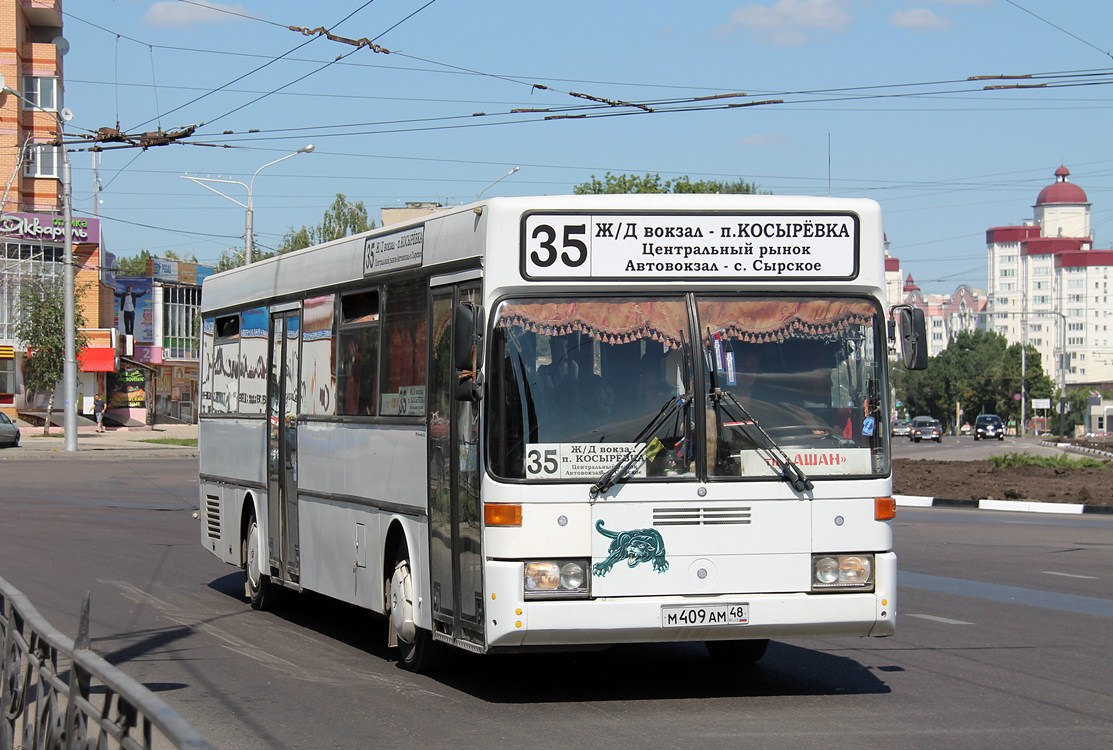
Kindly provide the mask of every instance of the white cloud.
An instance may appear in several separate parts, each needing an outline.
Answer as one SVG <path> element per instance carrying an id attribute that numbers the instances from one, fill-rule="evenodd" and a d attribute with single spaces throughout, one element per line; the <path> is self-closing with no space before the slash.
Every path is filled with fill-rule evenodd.
<path id="1" fill-rule="evenodd" d="M 145 16 L 145 22 L 154 26 L 173 27 L 186 27 L 199 24 L 224 23 L 243 19 L 222 11 L 246 14 L 245 8 L 241 5 L 234 5 L 203 0 L 195 0 L 191 3 L 182 3 L 174 0 L 153 3 Z"/>
<path id="2" fill-rule="evenodd" d="M 924 8 L 912 8 L 895 12 L 889 22 L 896 27 L 918 30 L 937 30 L 947 28 L 951 25 L 949 20 L 936 14 L 931 10 Z"/>
<path id="3" fill-rule="evenodd" d="M 764 134 L 752 134 L 738 138 L 735 142 L 740 145 L 763 146 L 774 146 L 788 141 L 789 137 L 784 133 L 768 133 Z"/>
<path id="4" fill-rule="evenodd" d="M 842 31 L 851 21 L 850 15 L 846 12 L 847 0 L 775 0 L 770 4 L 753 4 L 740 7 L 731 13 L 730 21 L 719 28 L 719 33 L 728 33 L 737 28 L 744 28 L 767 43 L 779 46 L 800 46 L 808 42 L 815 31 Z"/>

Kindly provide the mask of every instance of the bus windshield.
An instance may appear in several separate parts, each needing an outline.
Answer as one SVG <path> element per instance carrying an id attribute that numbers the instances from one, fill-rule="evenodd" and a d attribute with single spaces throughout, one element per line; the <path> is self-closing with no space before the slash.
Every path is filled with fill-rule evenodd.
<path id="1" fill-rule="evenodd" d="M 889 473 L 884 398 L 884 351 L 879 307 L 864 299 L 693 296 L 677 295 L 651 298 L 611 297 L 506 300 L 496 307 L 487 386 L 487 456 L 493 475 L 506 479 L 595 481 L 632 451 L 640 457 L 625 475 L 625 480 L 779 479 L 785 455 L 810 476 L 869 476 Z"/>

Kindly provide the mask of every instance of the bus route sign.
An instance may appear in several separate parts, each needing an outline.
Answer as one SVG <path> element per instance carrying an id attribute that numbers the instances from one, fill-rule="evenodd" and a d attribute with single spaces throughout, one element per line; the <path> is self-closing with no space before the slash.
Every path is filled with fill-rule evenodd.
<path id="1" fill-rule="evenodd" d="M 848 212 L 816 213 L 770 213 L 692 214 L 569 214 L 531 213 L 522 219 L 521 264 L 524 277 L 532 279 L 600 279 L 669 278 L 677 280 L 850 280 L 858 275 L 860 233 L 859 216 Z"/>

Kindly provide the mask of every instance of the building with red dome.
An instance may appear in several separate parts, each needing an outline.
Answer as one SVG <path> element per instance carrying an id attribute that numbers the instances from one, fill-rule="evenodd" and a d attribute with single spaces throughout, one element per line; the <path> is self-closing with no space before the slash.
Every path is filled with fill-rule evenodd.
<path id="1" fill-rule="evenodd" d="M 1044 372 L 1063 387 L 1086 385 L 1101 387 L 1113 382 L 1113 324 L 1108 288 L 1113 269 L 1113 250 L 1095 250 L 1091 228 L 1091 205 L 1084 189 L 1069 180 L 1070 171 L 1063 165 L 1054 172 L 1054 181 L 1039 192 L 1033 210 L 1033 220 L 1019 225 L 991 227 L 986 234 L 989 302 L 987 328 L 1006 336 L 1012 342 L 1026 342 L 1040 351 Z"/>

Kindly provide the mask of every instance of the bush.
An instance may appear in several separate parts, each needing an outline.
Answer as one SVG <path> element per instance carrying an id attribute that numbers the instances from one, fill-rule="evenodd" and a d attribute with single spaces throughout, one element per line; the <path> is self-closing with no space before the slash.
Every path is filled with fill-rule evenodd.
<path id="1" fill-rule="evenodd" d="M 1059 469 L 1103 468 L 1107 462 L 1094 458 L 1088 458 L 1072 459 L 1063 454 L 1052 456 L 1037 456 L 1026 453 L 1009 453 L 991 457 L 991 461 L 1000 469 L 1032 466 Z"/>

